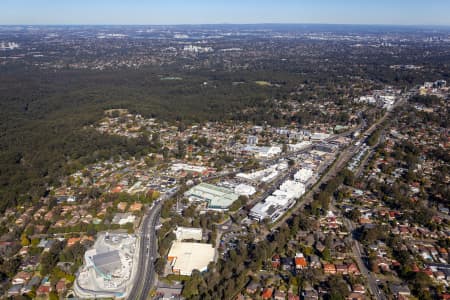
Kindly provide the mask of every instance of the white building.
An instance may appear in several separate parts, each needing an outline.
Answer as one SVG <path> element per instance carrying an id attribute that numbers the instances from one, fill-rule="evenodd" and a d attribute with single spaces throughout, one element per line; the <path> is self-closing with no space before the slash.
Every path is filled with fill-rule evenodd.
<path id="1" fill-rule="evenodd" d="M 0 45 L 0 50 L 13 50 L 19 48 L 19 44 L 18 44 L 14 42 L 1 42 Z"/>
<path id="2" fill-rule="evenodd" d="M 313 171 L 310 169 L 302 168 L 294 175 L 294 179 L 302 183 L 306 183 L 312 176 L 313 175 Z"/>
<path id="3" fill-rule="evenodd" d="M 242 196 L 251 196 L 256 193 L 256 189 L 253 186 L 245 184 L 239 184 L 234 188 L 234 192 L 239 195 Z"/>
<path id="4" fill-rule="evenodd" d="M 175 172 L 183 171 L 193 173 L 202 173 L 206 171 L 207 169 L 206 167 L 200 166 L 191 165 L 180 163 L 176 163 L 171 166 L 171 170 Z"/>
<path id="5" fill-rule="evenodd" d="M 311 136 L 311 140 L 316 141 L 321 141 L 326 139 L 330 137 L 330 134 L 326 133 L 316 132 L 318 133 L 313 133 Z"/>
<path id="6" fill-rule="evenodd" d="M 289 151 L 300 151 L 307 148 L 308 147 L 313 144 L 309 141 L 302 141 L 302 142 L 295 144 L 289 144 L 288 147 Z"/>
<path id="7" fill-rule="evenodd" d="M 198 270 L 201 272 L 206 271 L 209 263 L 215 260 L 215 250 L 211 244 L 197 243 L 184 242 L 174 241 L 168 255 L 168 260 L 171 264 L 173 273 L 187 276 L 191 275 L 193 270 Z"/>
<path id="8" fill-rule="evenodd" d="M 271 147 L 264 146 L 258 147 L 260 146 L 251 146 L 249 145 L 242 148 L 242 152 L 251 154 L 255 156 L 257 158 L 264 159 L 271 158 L 277 155 L 281 154 L 282 150 L 281 147 L 277 146 L 269 146 Z"/>
<path id="9" fill-rule="evenodd" d="M 174 232 L 178 241 L 187 240 L 192 240 L 201 241 L 203 233 L 201 228 L 180 227 L 176 228 L 175 232 Z"/>
<path id="10" fill-rule="evenodd" d="M 183 51 L 187 52 L 196 53 L 204 53 L 213 52 L 213 48 L 211 47 L 205 47 L 190 45 L 186 45 L 188 46 L 184 46 Z"/>
<path id="11" fill-rule="evenodd" d="M 237 180 L 238 179 L 243 180 L 256 184 L 258 184 L 262 182 L 269 182 L 273 180 L 278 176 L 279 172 L 279 171 L 283 171 L 287 169 L 289 164 L 285 161 L 280 162 L 280 163 L 272 165 L 265 169 L 259 170 L 249 173 L 240 173 L 236 175 Z"/>
<path id="12" fill-rule="evenodd" d="M 253 219 L 261 221 L 267 218 L 271 219 L 272 221 L 276 221 L 285 212 L 295 204 L 297 198 L 301 197 L 305 192 L 305 187 L 302 183 L 290 180 L 286 180 L 281 186 L 262 202 L 257 203 L 251 210 L 249 216 Z"/>

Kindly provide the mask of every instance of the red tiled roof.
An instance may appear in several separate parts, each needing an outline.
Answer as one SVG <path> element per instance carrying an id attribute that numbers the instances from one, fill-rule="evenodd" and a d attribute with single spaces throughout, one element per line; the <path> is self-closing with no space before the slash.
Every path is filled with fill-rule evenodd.
<path id="1" fill-rule="evenodd" d="M 307 263 L 304 257 L 296 257 L 295 260 L 295 264 L 296 266 L 307 267 Z"/>
<path id="2" fill-rule="evenodd" d="M 263 290 L 262 297 L 264 299 L 270 299 L 272 297 L 273 293 L 273 289 L 271 288 L 266 288 Z"/>

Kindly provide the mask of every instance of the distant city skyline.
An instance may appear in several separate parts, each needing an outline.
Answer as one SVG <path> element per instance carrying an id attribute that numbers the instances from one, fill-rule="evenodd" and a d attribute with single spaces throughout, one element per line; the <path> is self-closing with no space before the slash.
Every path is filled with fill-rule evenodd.
<path id="1" fill-rule="evenodd" d="M 343 24 L 424 25 L 450 25 L 450 18 L 447 14 L 450 10 L 450 1 L 444 0 L 379 0 L 375 1 L 355 0 L 287 0 L 283 1 L 253 0 L 208 0 L 148 0 L 62 0 L 2 0 L 0 15 L 0 25 L 7 25 L 121 25 L 167 25 L 190 24 L 221 24 L 225 23 L 236 24 L 274 23 Z"/>

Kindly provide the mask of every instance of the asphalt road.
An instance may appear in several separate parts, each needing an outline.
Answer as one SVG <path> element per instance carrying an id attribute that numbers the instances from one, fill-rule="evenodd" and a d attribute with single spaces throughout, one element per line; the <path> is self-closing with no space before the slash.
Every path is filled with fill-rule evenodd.
<path id="1" fill-rule="evenodd" d="M 352 239 L 352 251 L 361 273 L 365 278 L 367 278 L 369 290 L 373 296 L 377 299 L 386 300 L 384 293 L 380 290 L 377 284 L 376 279 L 371 272 L 367 269 L 366 265 L 363 260 L 363 256 L 360 243 L 355 239 L 353 235 L 351 235 Z M 347 227 L 349 228 L 350 232 L 354 232 L 354 227 L 352 222 L 345 218 L 344 221 Z"/>
<path id="2" fill-rule="evenodd" d="M 177 193 L 177 189 L 171 193 L 163 196 L 158 200 L 154 202 L 154 204 L 145 215 L 141 228 L 141 237 L 139 249 L 140 253 L 138 263 L 138 269 L 134 281 L 134 285 L 128 297 L 131 300 L 143 300 L 147 299 L 150 291 L 154 284 L 155 278 L 154 262 L 157 255 L 157 241 L 155 228 L 161 212 L 162 204 L 165 200 L 170 198 Z"/>
<path id="3" fill-rule="evenodd" d="M 144 293 L 148 286 L 152 284 L 154 279 L 153 260 L 151 257 L 155 258 L 156 252 L 156 240 L 154 226 L 158 218 L 161 207 L 160 202 L 151 208 L 144 218 L 141 229 L 141 236 L 139 250 L 139 258 L 137 266 L 137 272 L 134 281 L 134 285 L 127 299 L 146 299 L 149 292 Z"/>

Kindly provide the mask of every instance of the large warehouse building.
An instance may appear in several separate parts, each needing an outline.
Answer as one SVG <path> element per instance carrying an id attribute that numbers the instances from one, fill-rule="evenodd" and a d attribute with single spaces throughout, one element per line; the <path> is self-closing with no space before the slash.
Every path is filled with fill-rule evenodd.
<path id="1" fill-rule="evenodd" d="M 210 262 L 215 260 L 215 248 L 210 244 L 191 242 L 183 242 L 183 240 L 191 240 L 202 241 L 202 228 L 196 228 L 178 227 L 175 232 L 177 238 L 173 243 L 168 255 L 168 260 L 171 265 L 173 273 L 183 275 L 190 276 L 193 270 L 198 270 L 202 272 L 207 270 L 207 267 Z"/>
<path id="2" fill-rule="evenodd" d="M 173 273 L 183 275 L 190 276 L 193 270 L 198 270 L 202 272 L 207 270 L 208 264 L 215 260 L 215 250 L 211 244 L 199 243 L 186 242 L 174 241 L 168 255 L 168 260 L 171 264 Z"/>
<path id="3" fill-rule="evenodd" d="M 207 202 L 208 209 L 225 210 L 229 208 L 232 204 L 232 203 L 238 199 L 239 195 L 235 193 L 230 189 L 209 184 L 205 183 L 201 183 L 187 191 L 184 195 L 191 201 L 203 201 Z"/>

